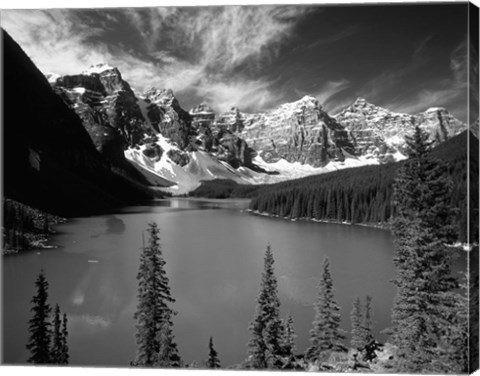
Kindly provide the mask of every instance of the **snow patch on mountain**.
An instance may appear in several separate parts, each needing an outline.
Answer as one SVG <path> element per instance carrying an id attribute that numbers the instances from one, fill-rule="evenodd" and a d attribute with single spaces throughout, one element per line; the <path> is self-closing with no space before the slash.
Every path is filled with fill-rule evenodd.
<path id="1" fill-rule="evenodd" d="M 249 176 L 242 172 L 235 169 L 226 163 L 218 160 L 206 152 L 202 151 L 185 152 L 189 158 L 189 162 L 184 166 L 175 163 L 170 157 L 168 152 L 172 150 L 181 151 L 178 147 L 174 145 L 165 137 L 158 135 L 157 145 L 161 147 L 163 151 L 161 158 L 157 160 L 148 157 L 142 152 L 146 149 L 146 145 L 143 145 L 127 149 L 125 153 L 126 158 L 151 173 L 161 178 L 175 183 L 175 185 L 162 189 L 174 194 L 183 194 L 195 189 L 199 186 L 202 180 L 225 179 L 233 180 L 239 183 L 249 183 Z"/>
<path id="2" fill-rule="evenodd" d="M 92 74 L 99 74 L 108 70 L 111 70 L 116 68 L 105 63 L 101 63 L 99 64 L 90 66 L 87 70 L 86 70 L 81 73 L 87 75 Z"/>
<path id="3" fill-rule="evenodd" d="M 291 163 L 283 159 L 273 163 L 268 163 L 258 156 L 254 159 L 254 163 L 269 173 L 262 173 L 243 166 L 235 169 L 225 162 L 219 160 L 207 152 L 201 151 L 187 152 L 190 160 L 185 166 L 181 166 L 174 162 L 168 155 L 170 150 L 181 150 L 164 137 L 158 134 L 157 144 L 164 150 L 159 160 L 147 157 L 143 152 L 147 145 L 130 148 L 125 151 L 126 158 L 149 173 L 145 175 L 152 183 L 171 182 L 171 186 L 165 186 L 160 189 L 176 195 L 184 194 L 195 189 L 204 181 L 218 179 L 229 179 L 241 184 L 270 184 L 334 171 L 349 168 L 379 164 L 378 159 L 363 157 L 346 158 L 344 162 L 337 161 L 328 163 L 325 167 L 315 167 L 297 162 Z"/>

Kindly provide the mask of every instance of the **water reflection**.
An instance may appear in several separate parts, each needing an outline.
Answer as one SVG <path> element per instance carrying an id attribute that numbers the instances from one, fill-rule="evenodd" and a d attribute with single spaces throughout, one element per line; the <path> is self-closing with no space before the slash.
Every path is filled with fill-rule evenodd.
<path id="1" fill-rule="evenodd" d="M 125 224 L 123 220 L 113 215 L 111 215 L 107 217 L 106 224 L 107 227 L 105 231 L 101 233 L 93 235 L 91 235 L 92 238 L 96 238 L 105 235 L 123 234 L 125 232 L 126 228 Z"/>

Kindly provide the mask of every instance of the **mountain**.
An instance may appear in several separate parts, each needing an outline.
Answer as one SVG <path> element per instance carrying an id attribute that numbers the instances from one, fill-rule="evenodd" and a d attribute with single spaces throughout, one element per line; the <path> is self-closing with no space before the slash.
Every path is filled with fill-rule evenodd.
<path id="1" fill-rule="evenodd" d="M 283 159 L 290 163 L 297 162 L 315 167 L 323 167 L 331 161 L 343 161 L 354 152 L 353 145 L 349 139 L 346 131 L 338 122 L 327 114 L 315 98 L 310 96 L 306 96 L 298 101 L 284 104 L 273 110 L 262 114 L 242 115 L 237 116 L 243 121 L 243 125 L 239 127 L 241 136 L 258 152 L 259 157 L 268 163 L 274 163 Z"/>
<path id="2" fill-rule="evenodd" d="M 436 145 L 463 131 L 467 127 L 442 108 L 433 108 L 416 115 L 395 113 L 369 103 L 361 98 L 335 116 L 328 115 L 314 96 L 306 96 L 297 101 L 283 104 L 267 112 L 254 114 L 243 113 L 236 107 L 217 115 L 207 103 L 201 103 L 188 111 L 184 110 L 172 90 L 152 88 L 143 93 L 135 92 L 123 78 L 117 68 L 104 64 L 98 64 L 77 75 L 62 76 L 48 73 L 47 78 L 57 94 L 81 119 L 97 150 L 114 165 L 128 172 L 132 177 L 139 173 L 150 184 L 175 194 L 185 193 L 198 187 L 202 180 L 229 179 L 241 184 L 268 184 L 352 167 L 379 164 L 405 159 L 405 137 L 417 125 L 427 129 Z"/>
<path id="3" fill-rule="evenodd" d="M 253 164 L 251 158 L 252 151 L 244 140 L 232 131 L 225 129 L 213 122 L 198 122 L 201 110 L 192 109 L 189 113 L 182 108 L 172 90 L 152 88 L 142 93 L 136 93 L 122 77 L 117 68 L 104 64 L 91 67 L 81 74 L 64 76 L 49 74 L 48 79 L 53 89 L 62 99 L 81 119 L 97 150 L 114 165 L 121 167 L 134 175 L 129 167 L 134 167 L 149 183 L 170 192 L 179 194 L 184 193 L 198 186 L 202 180 L 215 179 L 232 179 L 239 182 L 255 183 L 257 178 L 261 178 L 262 171 Z"/>
<path id="4" fill-rule="evenodd" d="M 273 110 L 262 114 L 239 114 L 241 135 L 258 153 L 265 162 L 273 163 L 283 159 L 290 163 L 308 164 L 313 167 L 321 167 L 333 162 L 343 162 L 347 159 L 363 159 L 366 164 L 375 164 L 405 159 L 405 145 L 404 136 L 413 131 L 416 124 L 427 130 L 437 145 L 466 129 L 466 125 L 456 119 L 443 108 L 431 108 L 422 113 L 415 115 L 396 113 L 369 103 L 364 98 L 359 98 L 351 105 L 335 116 L 328 115 L 314 97 L 306 96 L 298 101 L 284 104 Z"/>
<path id="5" fill-rule="evenodd" d="M 466 125 L 455 118 L 445 108 L 429 108 L 424 112 L 414 115 L 393 112 L 381 107 L 372 104 L 359 97 L 352 105 L 346 108 L 334 117 L 349 133 L 357 155 L 367 154 L 382 160 L 397 159 L 405 154 L 405 135 L 413 131 L 414 127 L 418 125 L 429 133 L 431 140 L 437 145 L 458 134 L 466 129 Z"/>
<path id="6" fill-rule="evenodd" d="M 129 145 L 136 145 L 143 137 L 143 133 L 147 131 L 144 119 L 136 97 L 130 86 L 122 77 L 117 68 L 104 64 L 91 67 L 81 74 L 54 77 L 50 76 L 49 80 L 55 91 L 71 109 L 75 111 L 82 121 L 85 128 L 88 132 L 97 150 L 114 164 L 125 166 L 125 157 L 122 149 Z"/>
<path id="7" fill-rule="evenodd" d="M 3 138 L 4 196 L 45 211 L 64 216 L 89 214 L 121 205 L 131 204 L 141 199 L 151 198 L 151 192 L 119 169 L 115 169 L 96 149 L 79 116 L 66 105 L 60 96 L 53 91 L 48 81 L 14 40 L 2 29 L 3 46 L 4 76 L 3 86 L 4 100 Z"/>

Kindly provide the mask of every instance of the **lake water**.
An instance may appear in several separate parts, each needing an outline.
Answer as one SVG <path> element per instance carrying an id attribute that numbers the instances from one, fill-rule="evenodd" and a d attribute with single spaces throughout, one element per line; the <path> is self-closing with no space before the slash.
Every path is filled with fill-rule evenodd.
<path id="1" fill-rule="evenodd" d="M 392 237 L 388 231 L 358 226 L 292 221 L 251 215 L 243 211 L 249 204 L 244 200 L 218 201 L 194 201 L 186 199 L 158 201 L 150 206 L 130 207 L 111 215 L 77 218 L 56 227 L 58 232 L 51 241 L 60 248 L 35 251 L 4 257 L 3 270 L 3 335 L 4 363 L 24 363 L 28 357 L 26 348 L 30 301 L 35 292 L 34 282 L 42 266 L 50 283 L 49 301 L 53 306 L 56 302 L 69 318 L 70 365 L 128 366 L 135 353 L 133 313 L 136 307 L 137 272 L 142 243 L 142 232 L 150 221 L 158 222 L 161 232 L 161 242 L 172 292 L 176 302 L 173 307 L 178 313 L 174 321 L 174 332 L 181 356 L 188 364 L 196 360 L 199 364 L 208 357 L 208 337 L 212 336 L 223 367 L 245 360 L 249 333 L 248 326 L 253 317 L 260 283 L 266 244 L 271 244 L 275 260 L 275 272 L 278 279 L 282 317 L 290 312 L 295 320 L 298 351 L 304 351 L 308 345 L 309 332 L 314 314 L 313 305 L 325 255 L 329 257 L 337 301 L 342 309 L 342 328 L 350 330 L 350 314 L 355 296 L 372 295 L 375 331 L 379 340 L 385 340 L 379 333 L 388 326 L 395 289 L 389 281 L 394 277 Z"/>

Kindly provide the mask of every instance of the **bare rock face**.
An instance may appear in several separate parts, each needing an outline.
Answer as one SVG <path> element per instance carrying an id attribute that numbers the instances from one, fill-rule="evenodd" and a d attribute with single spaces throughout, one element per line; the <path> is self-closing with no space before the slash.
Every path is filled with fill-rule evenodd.
<path id="1" fill-rule="evenodd" d="M 205 103 L 201 103 L 190 110 L 189 113 L 192 119 L 192 125 L 197 132 L 196 144 L 202 149 L 208 152 L 211 152 L 214 142 L 214 138 L 212 130 L 212 127 L 215 121 L 215 114 L 213 110 Z"/>
<path id="2" fill-rule="evenodd" d="M 148 116 L 151 122 L 154 123 L 159 133 L 168 138 L 180 148 L 187 150 L 192 150 L 192 140 L 195 135 L 194 130 L 191 125 L 191 115 L 183 109 L 178 102 L 171 89 L 161 89 L 151 88 L 143 94 L 145 100 L 152 104 L 148 112 Z"/>
<path id="3" fill-rule="evenodd" d="M 216 120 L 215 125 L 219 130 L 224 131 L 228 131 L 233 133 L 237 133 L 242 131 L 244 127 L 244 123 L 245 119 L 244 115 L 241 113 L 237 107 L 233 107 L 227 112 L 223 113 L 218 116 Z"/>
<path id="4" fill-rule="evenodd" d="M 98 151 L 109 160 L 115 163 L 123 163 L 124 159 L 123 151 L 125 146 L 125 139 L 119 131 L 111 126 L 109 117 L 106 110 L 100 103 L 103 99 L 103 96 L 97 92 L 84 90 L 71 90 L 58 86 L 53 89 L 73 111 L 74 110 L 81 120 L 84 127 L 87 131 L 93 143 Z"/>
<path id="5" fill-rule="evenodd" d="M 359 97 L 354 103 L 335 116 L 336 120 L 347 130 L 357 154 L 371 156 L 382 160 L 386 160 L 397 152 L 406 153 L 404 136 L 411 133 L 417 125 L 426 130 L 429 134 L 432 141 L 437 145 L 458 134 L 466 129 L 465 124 L 456 119 L 443 108 L 431 108 L 422 113 L 414 115 L 393 112 L 381 107 L 374 105 Z"/>
<path id="6" fill-rule="evenodd" d="M 216 141 L 216 154 L 219 159 L 229 163 L 232 167 L 237 168 L 243 166 L 253 168 L 251 155 L 253 151 L 249 148 L 247 143 L 242 139 L 236 135 L 232 133 L 228 132 L 218 134 Z"/>
<path id="7" fill-rule="evenodd" d="M 182 167 L 187 165 L 190 162 L 190 158 L 188 154 L 184 152 L 174 149 L 170 149 L 167 154 L 172 161 L 178 165 L 182 166 Z"/>
<path id="8" fill-rule="evenodd" d="M 282 158 L 290 162 L 299 162 L 303 164 L 309 164 L 315 167 L 323 166 L 331 160 L 337 160 L 344 161 L 345 153 L 354 154 L 354 149 L 345 129 L 341 126 L 323 110 L 316 99 L 310 96 L 306 96 L 298 101 L 282 105 L 272 111 L 262 114 L 243 114 L 243 128 L 240 134 L 260 155 L 266 162 L 275 162 Z"/>
<path id="9" fill-rule="evenodd" d="M 197 144 L 205 150 L 215 155 L 218 159 L 228 163 L 235 168 L 243 166 L 254 168 L 251 156 L 253 152 L 248 146 L 247 142 L 239 137 L 237 132 L 240 128 L 243 120 L 242 115 L 238 109 L 234 108 L 230 111 L 217 116 L 211 108 L 207 104 L 203 103 L 189 110 L 193 120 L 193 127 L 198 131 Z"/>
<path id="10" fill-rule="evenodd" d="M 143 154 L 147 157 L 151 159 L 155 162 L 161 161 L 160 160 L 163 154 L 163 150 L 160 145 L 159 146 L 156 142 L 152 142 L 148 144 L 147 143 L 143 151 Z"/>
<path id="11" fill-rule="evenodd" d="M 114 162 L 123 163 L 124 158 L 123 151 L 126 147 L 139 143 L 145 132 L 150 132 L 143 117 L 135 95 L 130 86 L 122 77 L 118 69 L 104 64 L 91 67 L 81 74 L 62 76 L 50 81 L 53 88 L 80 117 L 98 151 Z"/>

